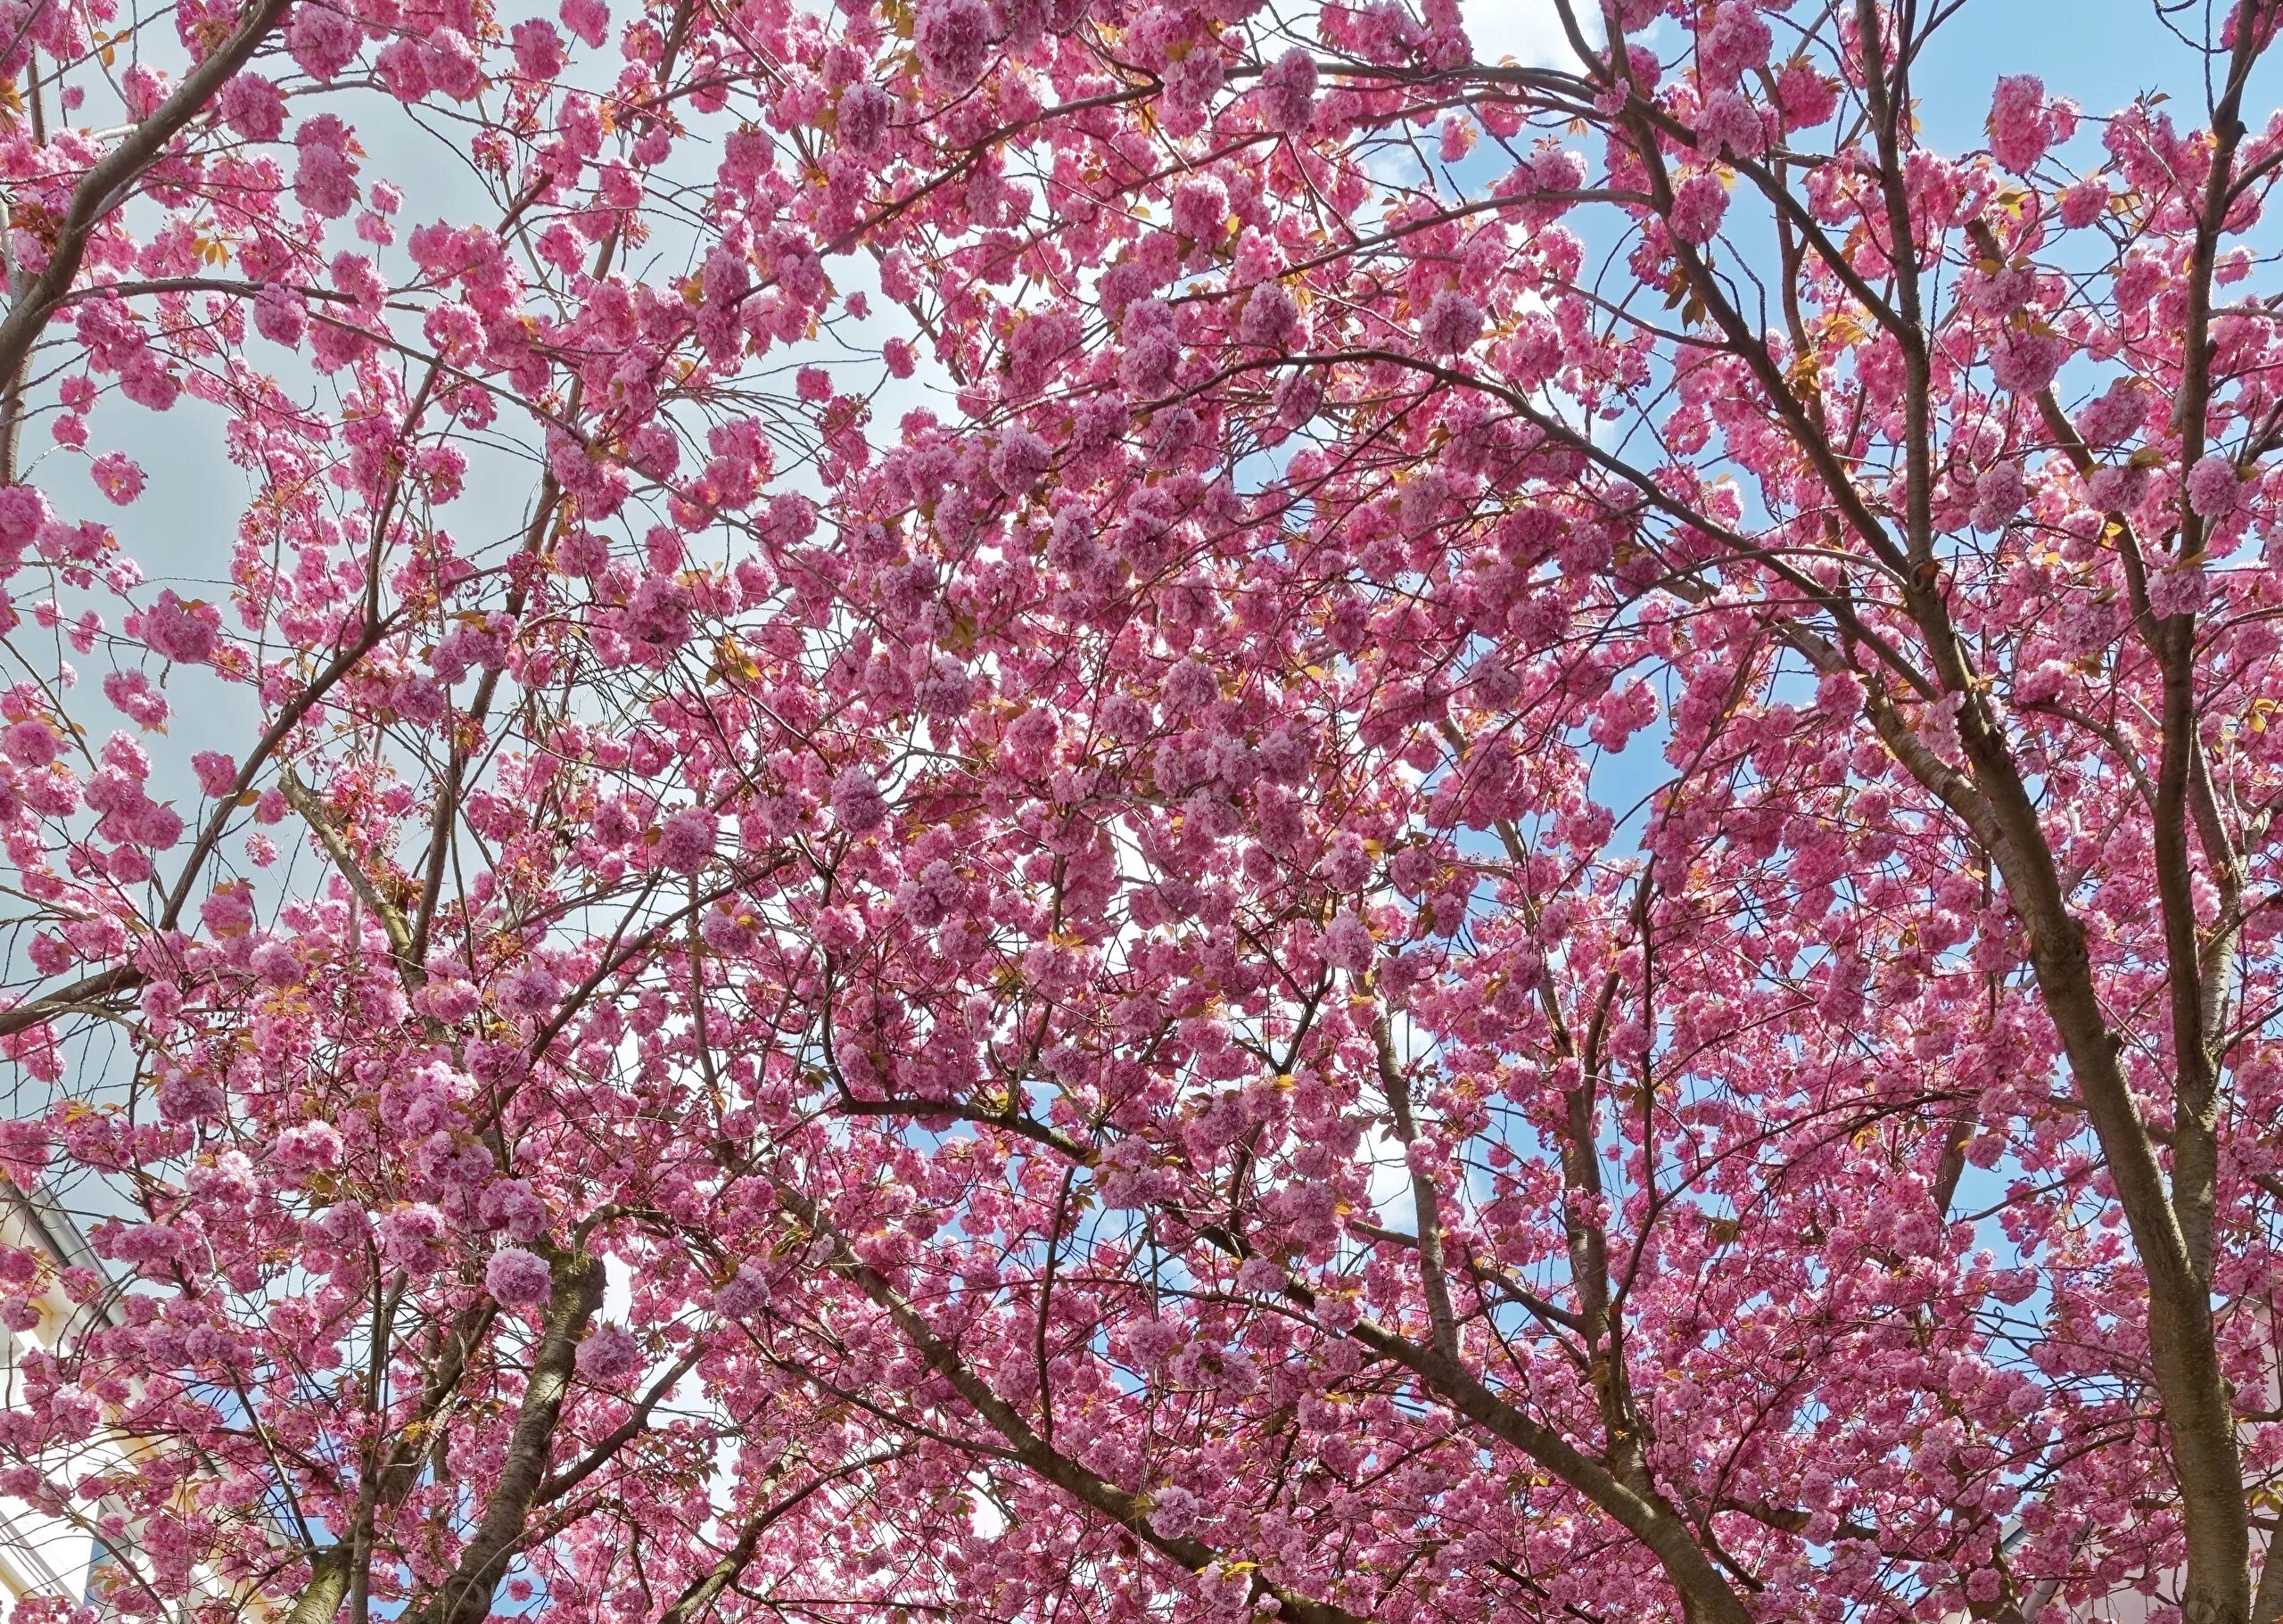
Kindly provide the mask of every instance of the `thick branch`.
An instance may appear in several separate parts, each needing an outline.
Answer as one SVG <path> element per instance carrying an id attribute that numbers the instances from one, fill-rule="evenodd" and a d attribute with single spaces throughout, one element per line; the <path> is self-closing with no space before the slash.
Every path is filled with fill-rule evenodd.
<path id="1" fill-rule="evenodd" d="M 861 1262 L 814 1203 L 783 1182 L 771 1179 L 784 1208 L 830 1246 L 833 1270 L 859 1288 L 885 1314 L 927 1363 L 1005 1441 L 1015 1459 L 1081 1503 L 1120 1523 L 1138 1538 L 1191 1573 L 1199 1572 L 1222 1559 L 1222 1554 L 1193 1537 L 1169 1537 L 1150 1526 L 1145 1498 L 1117 1488 L 1049 1444 L 973 1370 L 882 1274 Z M 1278 1602 L 1278 1616 L 1306 1624 L 1365 1624 L 1365 1620 L 1342 1608 L 1299 1595 L 1255 1572 L 1255 1584 Z"/>
<path id="2" fill-rule="evenodd" d="M 279 787 L 286 801 L 316 834 L 334 865 L 359 898 L 381 924 L 390 944 L 391 952 L 407 981 L 416 985 L 425 974 L 413 958 L 410 933 L 400 910 L 383 897 L 365 872 L 326 808 L 289 765 L 281 771 Z"/>
<path id="3" fill-rule="evenodd" d="M 545 1478 L 557 1422 L 570 1385 L 578 1344 L 603 1299 L 606 1274 L 599 1256 L 557 1253 L 553 1266 L 554 1289 L 503 1466 L 480 1524 L 462 1552 L 458 1564 L 425 1606 L 411 1615 L 416 1624 L 482 1624 L 490 1613 L 494 1595 L 523 1539 L 531 1510 Z"/>
<path id="4" fill-rule="evenodd" d="M 1439 1193 L 1430 1177 L 1410 1166 L 1409 1173 L 1417 1235 L 1415 1244 L 1422 1295 L 1427 1306 L 1433 1346 L 1455 1360 L 1459 1353 L 1455 1320 L 1449 1291 L 1442 1235 Z M 1407 1153 L 1417 1136 L 1409 1102 L 1409 1081 L 1396 1053 L 1389 1020 L 1383 1006 L 1375 1013 L 1372 1032 L 1381 1080 L 1393 1119 L 1397 1139 Z"/>

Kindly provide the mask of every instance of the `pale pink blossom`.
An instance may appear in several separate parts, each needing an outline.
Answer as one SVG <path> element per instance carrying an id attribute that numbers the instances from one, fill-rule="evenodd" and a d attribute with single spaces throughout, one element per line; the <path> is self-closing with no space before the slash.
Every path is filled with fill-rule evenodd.
<path id="1" fill-rule="evenodd" d="M 546 1260 L 523 1248 L 509 1246 L 493 1252 L 484 1270 L 485 1289 L 505 1307 L 522 1308 L 543 1306 L 553 1293 L 552 1273 Z"/>

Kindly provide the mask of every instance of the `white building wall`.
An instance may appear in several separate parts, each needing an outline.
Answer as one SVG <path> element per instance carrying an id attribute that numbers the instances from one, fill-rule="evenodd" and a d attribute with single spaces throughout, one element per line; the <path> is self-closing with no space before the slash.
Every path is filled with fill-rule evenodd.
<path id="1" fill-rule="evenodd" d="M 0 1495 L 0 1599 L 11 1604 L 30 1595 L 61 1596 L 77 1603 L 85 1596 L 98 1548 L 93 1532 L 40 1512 L 21 1501 Z M 67 1217 L 15 1191 L 0 1179 L 0 1244 L 34 1252 L 58 1267 L 94 1261 L 86 1242 Z M 28 1331 L 14 1331 L 0 1324 L 0 1403 L 12 1406 L 21 1399 L 20 1360 L 25 1351 L 50 1347 L 78 1310 L 58 1291 L 51 1291 L 42 1307 L 41 1321 Z"/>

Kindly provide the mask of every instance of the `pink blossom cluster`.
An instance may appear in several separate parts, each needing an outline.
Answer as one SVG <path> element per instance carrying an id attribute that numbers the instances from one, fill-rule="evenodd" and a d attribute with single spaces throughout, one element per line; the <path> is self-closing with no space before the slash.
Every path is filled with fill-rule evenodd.
<path id="1" fill-rule="evenodd" d="M 100 0 L 45 0 L 0 53 L 0 844 L 12 956 L 0 1054 L 19 1074 L 0 1175 L 87 1214 L 92 1257 L 0 1246 L 0 1323 L 27 1334 L 0 1427 L 0 1494 L 90 1528 L 116 1550 L 94 1599 L 125 1619 L 679 1624 L 850 1618 L 1356 1624 L 2045 1619 L 2145 1594 L 2153 1624 L 2250 1624 L 2283 1444 L 2270 1288 L 2283 1219 L 2283 341 L 2260 223 L 2283 162 L 2283 117 L 2258 105 L 2273 7 L 2221 4 L 2188 89 L 2081 120 L 2050 62 L 1990 81 L 1986 151 L 1945 148 L 1914 111 L 1939 65 L 1927 8 L 1628 0 L 1552 9 L 1572 46 L 1554 66 L 1489 62 L 1491 6 L 1432 0 L 1271 9 L 1224 0 L 185 0 L 165 41 Z M 31 1624 L 90 1624 L 62 1595 L 18 1602 Z"/>

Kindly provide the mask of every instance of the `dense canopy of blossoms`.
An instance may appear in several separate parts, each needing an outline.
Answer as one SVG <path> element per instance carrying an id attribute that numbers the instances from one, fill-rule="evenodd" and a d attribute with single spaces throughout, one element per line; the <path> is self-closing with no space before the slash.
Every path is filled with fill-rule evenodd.
<path id="1" fill-rule="evenodd" d="M 2158 8 L 2202 71 L 2122 109 L 2082 111 L 2021 62 L 1992 65 L 1985 144 L 1937 151 L 1916 113 L 1932 0 L 1548 0 L 1561 65 L 1490 61 L 1457 0 L 12 0 L 0 70 L 0 779 L 8 1180 L 87 1209 L 108 1274 L 0 1249 L 0 1315 L 57 1328 L 0 1415 L 0 1488 L 112 1543 L 99 1599 L 122 1615 L 423 1624 L 1290 1620 L 1308 1623 L 2031 1620 L 2136 1587 L 2188 1624 L 2276 1624 L 2283 1565 L 2261 1561 L 2283 1483 L 2275 1287 L 2283 1211 L 2283 299 L 2261 222 L 2283 160 L 2271 0 L 2175 0 Z M 83 1624 L 78 1597 L 32 1596 L 22 1624 Z"/>

